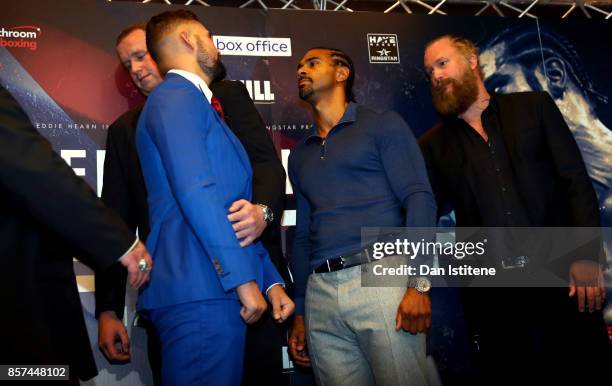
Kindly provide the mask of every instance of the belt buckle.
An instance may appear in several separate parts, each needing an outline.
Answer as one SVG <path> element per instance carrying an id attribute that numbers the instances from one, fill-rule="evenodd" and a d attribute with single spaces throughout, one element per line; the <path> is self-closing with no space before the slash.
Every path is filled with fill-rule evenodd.
<path id="1" fill-rule="evenodd" d="M 527 256 L 522 255 L 520 256 L 514 257 L 512 258 L 502 259 L 501 264 L 503 269 L 509 270 L 510 269 L 523 268 L 528 264 L 529 260 Z M 505 262 L 508 261 L 508 264 Z M 510 263 L 514 263 L 515 264 L 510 264 Z"/>
<path id="2" fill-rule="evenodd" d="M 330 264 L 330 260 L 327 260 L 328 264 L 329 272 L 331 272 L 343 269 L 345 262 L 345 258 L 342 256 L 338 256 L 337 258 L 333 259 L 331 259 L 332 262 Z"/>

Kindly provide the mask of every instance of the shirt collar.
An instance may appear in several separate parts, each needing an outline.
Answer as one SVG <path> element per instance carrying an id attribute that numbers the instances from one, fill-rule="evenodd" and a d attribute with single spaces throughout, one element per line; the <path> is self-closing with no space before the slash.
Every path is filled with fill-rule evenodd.
<path id="1" fill-rule="evenodd" d="M 213 96 L 212 92 L 206 83 L 202 78 L 195 74 L 191 72 L 183 70 L 177 69 L 172 69 L 167 72 L 172 73 L 179 75 L 183 77 L 189 81 L 204 94 L 210 104 Z"/>
<path id="2" fill-rule="evenodd" d="M 345 111 L 338 123 L 332 129 L 332 130 L 336 127 L 342 124 L 355 122 L 357 118 L 357 103 L 353 102 L 349 102 Z M 308 141 L 312 138 L 320 138 L 318 134 L 318 130 L 316 124 L 313 124 L 311 129 L 310 134 L 306 141 Z"/>

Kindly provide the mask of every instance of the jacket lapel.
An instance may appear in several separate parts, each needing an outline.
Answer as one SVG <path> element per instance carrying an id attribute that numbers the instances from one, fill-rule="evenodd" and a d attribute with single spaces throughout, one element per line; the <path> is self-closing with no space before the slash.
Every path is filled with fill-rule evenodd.
<path id="1" fill-rule="evenodd" d="M 495 96 L 495 101 L 497 112 L 497 118 L 507 152 L 510 158 L 512 166 L 514 165 L 516 160 L 516 155 L 515 130 L 514 125 L 515 121 L 512 117 L 519 117 L 523 115 L 517 111 L 513 111 L 512 106 L 499 103 L 498 99 L 501 97 L 498 95 Z M 501 117 L 506 117 L 506 119 L 502 121 Z"/>

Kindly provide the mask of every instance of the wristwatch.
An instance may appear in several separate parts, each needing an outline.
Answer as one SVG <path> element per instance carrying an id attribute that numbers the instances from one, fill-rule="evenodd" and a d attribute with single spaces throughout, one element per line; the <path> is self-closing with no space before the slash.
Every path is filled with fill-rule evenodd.
<path id="1" fill-rule="evenodd" d="M 418 277 L 414 279 L 414 288 L 420 293 L 427 293 L 430 291 L 431 287 L 431 283 L 429 279 L 425 277 Z"/>
<path id="2" fill-rule="evenodd" d="M 258 206 L 262 209 L 264 220 L 268 224 L 273 222 L 274 220 L 274 215 L 272 210 L 267 206 L 263 204 L 255 204 Z"/>

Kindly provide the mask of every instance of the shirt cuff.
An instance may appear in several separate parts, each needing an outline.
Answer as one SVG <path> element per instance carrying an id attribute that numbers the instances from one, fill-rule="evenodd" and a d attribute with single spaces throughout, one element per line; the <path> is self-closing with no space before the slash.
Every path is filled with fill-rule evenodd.
<path id="1" fill-rule="evenodd" d="M 271 285 L 267 288 L 265 292 L 267 296 L 270 289 L 275 286 L 278 285 L 283 286 L 281 287 L 285 288 L 285 285 L 282 283 L 279 282 L 275 283 Z"/>
<path id="2" fill-rule="evenodd" d="M 130 247 L 118 260 L 119 261 L 121 260 L 136 248 L 137 244 L 138 246 L 139 239 L 137 236 L 134 242 Z"/>

